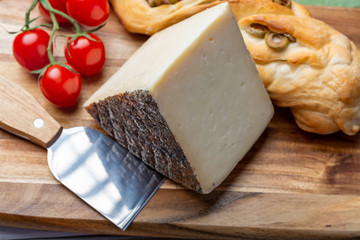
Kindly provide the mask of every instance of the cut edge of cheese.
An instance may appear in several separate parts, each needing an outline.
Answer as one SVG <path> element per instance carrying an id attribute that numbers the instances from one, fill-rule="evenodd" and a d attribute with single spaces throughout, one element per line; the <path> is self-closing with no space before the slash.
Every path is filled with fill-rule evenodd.
<path id="1" fill-rule="evenodd" d="M 261 135 L 272 117 L 274 111 L 269 97 L 258 74 L 254 63 L 246 48 L 234 17 L 228 3 L 223 3 L 191 17 L 152 36 L 84 105 L 87 110 L 99 123 L 101 127 L 127 148 L 151 167 L 178 183 L 201 193 L 209 193 L 223 181 Z"/>

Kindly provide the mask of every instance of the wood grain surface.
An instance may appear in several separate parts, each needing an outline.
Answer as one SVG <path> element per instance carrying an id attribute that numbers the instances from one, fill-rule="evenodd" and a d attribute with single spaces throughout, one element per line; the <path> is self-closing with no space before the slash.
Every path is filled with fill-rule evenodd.
<path id="1" fill-rule="evenodd" d="M 17 135 L 22 136 L 26 139 L 46 149 L 61 132 L 62 127 L 60 125 L 47 111 L 43 109 L 36 99 L 27 91 L 13 81 L 0 75 L 0 127 Z M 35 120 L 42 121 L 43 127 L 36 127 Z"/>
<path id="2" fill-rule="evenodd" d="M 261 238 L 268 239 L 343 238 L 360 237 L 360 136 L 349 137 L 340 133 L 324 136 L 306 133 L 297 128 L 291 115 L 287 109 L 276 108 L 275 116 L 262 136 L 222 185 L 209 195 L 201 195 L 185 189 L 167 180 L 126 231 L 122 231 L 106 220 L 56 181 L 48 169 L 45 150 L 31 143 L 0 130 L 0 225 L 48 230 L 81 232 L 99 234 L 110 234 L 157 237 L 173 237 L 215 239 Z M 14 35 L 10 35 L 0 28 L 0 74 L 16 82 L 30 92 L 51 115 L 65 127 L 70 127 L 82 125 L 99 129 L 96 123 L 81 106 L 89 96 L 93 92 L 117 70 L 148 37 L 128 33 L 112 12 L 108 24 L 97 33 L 103 40 L 106 46 L 107 59 L 103 72 L 93 77 L 84 78 L 81 97 L 77 106 L 69 109 L 60 109 L 53 106 L 42 96 L 35 77 L 31 76 L 16 63 L 11 48 Z M 308 7 L 314 17 L 324 21 L 346 35 L 360 48 L 360 9 L 320 7 Z M 23 25 L 24 15 L 31 1 L 27 0 L 12 1 L 0 0 L 0 24 L 9 31 L 19 30 Z M 55 54 L 59 60 L 64 60 L 63 49 L 65 37 L 56 37 Z M 39 15 L 37 10 L 32 14 L 33 18 Z M 62 32 L 71 32 L 70 27 Z"/>

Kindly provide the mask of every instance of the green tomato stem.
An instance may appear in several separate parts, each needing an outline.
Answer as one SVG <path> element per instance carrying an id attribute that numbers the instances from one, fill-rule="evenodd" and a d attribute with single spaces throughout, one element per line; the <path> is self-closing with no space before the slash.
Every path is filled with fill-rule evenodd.
<path id="1" fill-rule="evenodd" d="M 52 48 L 51 48 L 56 31 L 59 29 L 59 25 L 56 19 L 55 14 L 58 14 L 69 20 L 74 26 L 76 30 L 77 34 L 81 34 L 82 32 L 80 27 L 78 23 L 72 18 L 66 14 L 53 8 L 49 2 L 48 0 L 40 0 L 40 2 L 44 7 L 44 8 L 48 10 L 53 24 L 52 31 L 50 37 L 49 43 L 47 49 L 48 56 L 51 64 L 55 64 L 56 62 L 52 53 Z"/>
<path id="2" fill-rule="evenodd" d="M 51 49 L 52 44 L 55 34 L 55 32 L 59 29 L 59 25 L 54 14 L 55 13 L 50 12 L 50 14 L 53 24 L 52 32 L 51 33 L 49 43 L 47 49 L 48 56 L 51 64 L 55 63 L 55 60 L 52 53 L 52 47 Z"/>
<path id="3" fill-rule="evenodd" d="M 74 26 L 77 33 L 80 34 L 82 33 L 81 27 L 80 26 L 75 19 L 72 18 L 66 14 L 56 9 L 53 9 L 53 12 L 65 18 L 71 22 Z"/>
<path id="4" fill-rule="evenodd" d="M 29 23 L 30 25 L 30 19 L 29 21 L 30 15 L 30 13 L 35 7 L 39 1 L 40 0 L 34 0 L 31 5 L 29 9 L 27 11 L 25 15 L 25 30 L 29 30 L 30 28 Z"/>
<path id="5" fill-rule="evenodd" d="M 53 8 L 49 2 L 48 0 L 41 0 L 39 1 L 43 4 L 44 8 L 48 10 L 50 14 L 53 13 L 57 14 L 65 18 L 71 22 L 74 26 L 76 31 L 78 34 L 82 34 L 83 33 L 80 26 L 75 19 L 74 19 L 65 13 Z"/>
<path id="6" fill-rule="evenodd" d="M 48 10 L 52 21 L 53 23 L 52 31 L 51 33 L 49 42 L 47 48 L 48 57 L 50 61 L 50 65 L 51 64 L 57 63 L 56 62 L 52 53 L 52 45 L 54 37 L 56 32 L 59 28 L 59 25 L 57 21 L 54 12 L 51 10 L 53 9 L 50 4 L 48 0 L 40 0 L 40 2 L 44 7 L 44 8 Z"/>

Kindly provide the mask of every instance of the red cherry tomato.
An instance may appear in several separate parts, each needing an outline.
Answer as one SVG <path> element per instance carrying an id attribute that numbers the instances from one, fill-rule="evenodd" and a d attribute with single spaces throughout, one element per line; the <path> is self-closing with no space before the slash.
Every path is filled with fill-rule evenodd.
<path id="1" fill-rule="evenodd" d="M 54 8 L 58 10 L 67 14 L 66 5 L 66 0 L 49 0 L 50 5 Z M 39 7 L 39 11 L 41 14 L 47 21 L 52 22 L 51 17 L 49 11 L 44 8 L 44 7 L 40 2 Z M 58 23 L 68 23 L 69 21 L 65 18 L 57 14 L 55 14 L 56 19 Z"/>
<path id="2" fill-rule="evenodd" d="M 86 76 L 91 76 L 96 74 L 100 72 L 105 62 L 105 48 L 103 43 L 99 37 L 91 33 L 88 33 L 93 40 L 89 39 L 85 36 L 81 36 L 76 39 L 69 44 L 69 49 L 67 49 L 67 44 L 65 47 L 65 56 L 68 63 L 77 69 L 81 75 Z M 71 39 L 72 38 L 68 38 L 68 44 Z"/>
<path id="3" fill-rule="evenodd" d="M 18 34 L 15 38 L 13 42 L 13 54 L 18 63 L 29 71 L 37 70 L 42 68 L 50 62 L 48 57 L 47 50 L 48 45 L 50 38 L 48 33 L 41 29 L 38 28 L 36 29 L 24 31 Z"/>
<path id="4" fill-rule="evenodd" d="M 55 105 L 59 107 L 69 107 L 74 106 L 77 101 L 79 97 L 81 90 L 81 79 L 80 74 L 72 72 L 72 71 L 60 65 L 53 65 L 48 68 L 40 79 L 40 88 L 45 97 L 51 102 Z"/>
<path id="5" fill-rule="evenodd" d="M 80 23 L 84 25 L 93 27 L 98 26 L 104 23 L 108 17 L 110 12 L 110 8 L 109 4 L 107 0 L 66 0 L 66 8 L 69 15 L 73 18 Z"/>

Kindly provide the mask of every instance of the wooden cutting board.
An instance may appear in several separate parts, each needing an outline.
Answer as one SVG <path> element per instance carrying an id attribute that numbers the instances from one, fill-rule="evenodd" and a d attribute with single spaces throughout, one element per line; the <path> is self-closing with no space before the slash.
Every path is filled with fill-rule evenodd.
<path id="1" fill-rule="evenodd" d="M 259 140 L 222 185 L 209 195 L 201 195 L 187 190 L 167 180 L 125 232 L 115 227 L 56 181 L 48 169 L 45 150 L 0 130 L 0 225 L 62 231 L 70 231 L 101 234 L 108 234 L 216 239 L 237 239 L 241 237 L 256 238 L 335 238 L 360 237 L 360 136 L 349 137 L 339 133 L 327 136 L 322 136 L 306 133 L 297 128 L 291 115 L 287 109 L 276 108 L 275 116 L 265 132 Z M 12 55 L 11 48 L 13 36 L 0 29 L 0 73 L 18 83 L 34 95 L 45 108 L 65 127 L 82 125 L 99 129 L 95 122 L 81 107 L 90 94 L 115 72 L 148 37 L 127 33 L 116 17 L 112 12 L 107 25 L 97 33 L 105 42 L 107 54 L 107 61 L 102 73 L 94 77 L 84 78 L 81 99 L 76 107 L 69 109 L 59 109 L 54 107 L 42 96 L 36 79 L 23 70 L 15 61 Z M 354 9 L 323 7 L 308 7 L 313 16 L 326 22 L 346 35 L 360 48 L 360 9 Z M 0 24 L 10 31 L 16 31 L 23 25 L 24 15 L 31 1 L 26 0 L 12 1 L 0 1 Z M 64 37 L 58 37 L 56 41 L 55 56 L 64 61 L 63 52 Z M 37 9 L 32 16 L 39 16 Z"/>

